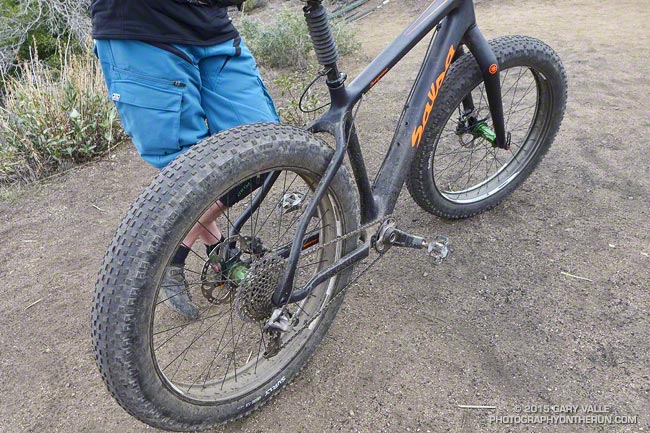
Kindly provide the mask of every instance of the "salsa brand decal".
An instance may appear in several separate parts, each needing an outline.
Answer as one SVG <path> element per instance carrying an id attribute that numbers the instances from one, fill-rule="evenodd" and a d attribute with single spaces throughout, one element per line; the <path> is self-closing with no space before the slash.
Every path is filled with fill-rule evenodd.
<path id="1" fill-rule="evenodd" d="M 453 45 L 449 49 L 445 64 L 445 69 L 431 85 L 428 95 L 429 100 L 426 105 L 423 114 L 421 124 L 413 131 L 411 145 L 416 148 L 420 145 L 425 128 L 427 124 L 435 102 L 438 96 L 441 87 L 451 64 L 456 51 Z"/>

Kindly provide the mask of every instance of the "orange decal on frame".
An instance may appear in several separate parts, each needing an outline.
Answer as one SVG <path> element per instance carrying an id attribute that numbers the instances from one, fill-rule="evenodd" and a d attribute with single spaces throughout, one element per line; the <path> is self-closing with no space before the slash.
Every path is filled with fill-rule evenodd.
<path id="1" fill-rule="evenodd" d="M 389 68 L 385 68 L 370 84 L 369 90 L 371 88 L 380 81 L 389 70 Z"/>
<path id="2" fill-rule="evenodd" d="M 453 45 L 449 49 L 445 64 L 445 69 L 431 85 L 428 95 L 429 101 L 426 105 L 423 114 L 421 123 L 414 131 L 412 135 L 412 141 L 411 143 L 412 147 L 419 147 L 424 133 L 424 130 L 428 122 L 429 118 L 434 106 L 435 101 L 437 98 L 441 87 L 451 64 L 456 51 Z"/>

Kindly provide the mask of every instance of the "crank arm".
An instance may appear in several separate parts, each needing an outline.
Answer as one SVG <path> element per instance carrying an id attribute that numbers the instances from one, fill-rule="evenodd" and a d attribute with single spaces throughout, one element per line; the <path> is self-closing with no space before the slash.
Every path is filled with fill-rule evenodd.
<path id="1" fill-rule="evenodd" d="M 420 249 L 425 247 L 426 243 L 425 239 L 423 237 L 415 236 L 401 230 L 397 229 L 393 227 L 388 227 L 383 236 L 383 240 L 393 246 L 409 248 Z"/>
<path id="2" fill-rule="evenodd" d="M 436 235 L 432 240 L 426 240 L 425 238 L 411 234 L 396 228 L 396 221 L 392 218 L 385 221 L 385 223 L 381 226 L 377 235 L 374 244 L 375 249 L 380 253 L 384 253 L 393 246 L 406 248 L 419 249 L 426 249 L 428 254 L 439 262 L 446 258 L 450 252 L 449 240 L 446 236 L 440 235 Z"/>

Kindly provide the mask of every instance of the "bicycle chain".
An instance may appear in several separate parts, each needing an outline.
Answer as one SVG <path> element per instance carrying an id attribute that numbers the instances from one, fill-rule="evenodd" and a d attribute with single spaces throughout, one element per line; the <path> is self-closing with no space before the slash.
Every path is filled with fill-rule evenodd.
<path id="1" fill-rule="evenodd" d="M 369 265 L 353 278 L 340 290 L 323 306 L 299 329 L 288 339 L 276 348 L 277 353 L 292 342 L 296 338 L 328 309 L 331 304 L 346 292 L 348 288 L 360 278 L 382 258 L 385 252 L 381 252 L 377 251 L 377 255 Z M 376 225 L 380 225 L 392 217 L 390 215 L 363 225 L 357 229 L 344 235 L 338 236 L 334 239 L 322 245 L 317 245 L 306 250 L 300 255 L 303 257 L 314 253 L 332 244 L 344 241 Z M 353 263 L 341 270 L 340 273 L 345 271 L 357 263 Z"/>

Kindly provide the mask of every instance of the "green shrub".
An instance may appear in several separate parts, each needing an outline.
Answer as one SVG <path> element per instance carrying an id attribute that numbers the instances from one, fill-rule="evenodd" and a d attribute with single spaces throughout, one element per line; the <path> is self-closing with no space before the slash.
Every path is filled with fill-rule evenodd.
<path id="1" fill-rule="evenodd" d="M 20 72 L 19 77 L 4 78 L 7 93 L 4 100 L 4 107 L 0 105 L 0 184 L 34 180 L 76 163 L 84 162 L 100 156 L 126 139 L 126 135 L 120 126 L 119 117 L 113 104 L 107 96 L 100 66 L 92 54 L 75 55 L 64 49 L 57 68 L 51 68 L 40 62 L 37 55 L 19 66 Z"/>
<path id="2" fill-rule="evenodd" d="M 314 63 L 315 56 L 305 20 L 301 13 L 286 8 L 278 14 L 276 20 L 267 24 L 244 16 L 237 27 L 259 63 L 267 67 L 278 68 L 290 67 L 305 68 Z M 344 56 L 358 49 L 359 45 L 350 26 L 344 22 L 332 23 L 334 36 L 338 46 L 339 53 Z"/>
<path id="3" fill-rule="evenodd" d="M 244 4 L 243 2 L 242 8 L 244 13 L 247 13 L 252 11 L 252 10 L 266 6 L 268 4 L 268 0 L 246 0 Z"/>

